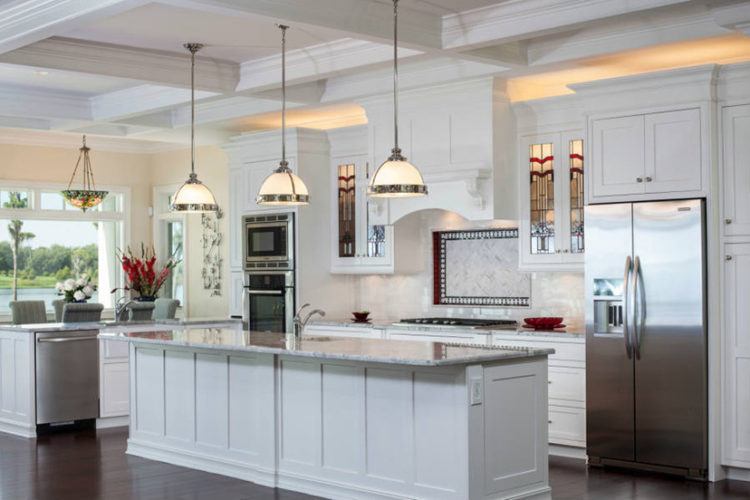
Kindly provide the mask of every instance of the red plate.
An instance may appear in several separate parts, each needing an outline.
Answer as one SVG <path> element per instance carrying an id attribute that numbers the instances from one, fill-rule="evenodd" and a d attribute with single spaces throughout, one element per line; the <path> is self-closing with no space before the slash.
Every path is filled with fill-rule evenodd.
<path id="1" fill-rule="evenodd" d="M 537 330 L 539 331 L 544 330 L 552 330 L 566 327 L 566 325 L 561 323 L 554 326 L 549 327 L 541 326 L 533 326 L 528 324 L 524 324 L 523 327 L 525 328 Z"/>
<path id="2" fill-rule="evenodd" d="M 537 328 L 554 328 L 563 323 L 563 317 L 533 317 L 531 318 L 524 318 L 525 324 Z"/>

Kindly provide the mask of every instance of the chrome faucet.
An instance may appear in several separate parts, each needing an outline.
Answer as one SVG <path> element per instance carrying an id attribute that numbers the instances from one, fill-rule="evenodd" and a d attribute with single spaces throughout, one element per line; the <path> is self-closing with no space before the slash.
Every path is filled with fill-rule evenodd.
<path id="1" fill-rule="evenodd" d="M 135 301 L 133 299 L 129 299 L 125 296 L 121 296 L 115 303 L 114 312 L 114 317 L 115 321 L 126 321 L 127 319 L 122 317 L 123 313 L 127 312 L 127 306 Z"/>
<path id="2" fill-rule="evenodd" d="M 293 319 L 294 329 L 294 335 L 296 338 L 300 338 L 307 324 L 312 317 L 317 314 L 321 316 L 321 317 L 325 317 L 326 312 L 320 309 L 315 309 L 311 311 L 306 315 L 304 319 L 301 318 L 301 314 L 304 308 L 311 306 L 309 303 L 305 303 L 298 309 Z"/>

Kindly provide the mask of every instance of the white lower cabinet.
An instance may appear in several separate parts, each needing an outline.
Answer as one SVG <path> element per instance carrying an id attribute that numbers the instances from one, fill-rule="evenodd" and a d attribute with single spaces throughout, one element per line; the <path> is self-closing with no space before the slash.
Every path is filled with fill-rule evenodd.
<path id="1" fill-rule="evenodd" d="M 99 386 L 100 396 L 100 418 L 124 416 L 129 415 L 129 369 L 128 344 L 123 342 L 101 340 L 100 345 L 100 382 Z"/>
<path id="2" fill-rule="evenodd" d="M 459 344 L 468 344 L 487 345 L 490 336 L 486 334 L 475 334 L 467 332 L 449 332 L 429 333 L 425 331 L 412 331 L 394 328 L 386 330 L 386 338 L 393 340 L 413 340 L 433 342 L 439 342 Z"/>
<path id="3" fill-rule="evenodd" d="M 722 464 L 737 467 L 750 468 L 750 326 L 750 310 L 747 306 L 750 295 L 750 243 L 729 243 L 724 246 L 725 263 L 724 274 L 724 333 L 725 337 L 723 395 L 723 422 L 722 431 L 723 443 Z"/>
<path id="4" fill-rule="evenodd" d="M 585 448 L 586 444 L 585 352 L 585 340 L 581 337 L 573 337 L 569 339 L 554 337 L 539 337 L 515 335 L 493 334 L 492 345 L 515 347 L 541 347 L 555 349 L 555 353 L 549 356 L 548 379 L 549 417 L 549 442 L 553 444 Z"/>

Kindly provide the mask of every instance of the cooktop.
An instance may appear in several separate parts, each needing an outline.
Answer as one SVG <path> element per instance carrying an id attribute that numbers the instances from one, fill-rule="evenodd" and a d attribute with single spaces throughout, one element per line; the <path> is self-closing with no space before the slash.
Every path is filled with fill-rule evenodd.
<path id="1" fill-rule="evenodd" d="M 518 322 L 514 320 L 496 319 L 455 318 L 427 317 L 429 318 L 416 318 L 402 319 L 398 322 L 408 324 L 417 324 L 427 326 L 433 325 L 436 326 L 452 326 L 475 327 L 499 327 L 514 328 L 518 326 Z"/>

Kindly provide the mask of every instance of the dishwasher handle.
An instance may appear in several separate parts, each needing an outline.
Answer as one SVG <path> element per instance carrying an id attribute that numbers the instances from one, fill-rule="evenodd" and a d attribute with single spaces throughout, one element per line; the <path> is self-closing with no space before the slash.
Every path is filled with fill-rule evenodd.
<path id="1" fill-rule="evenodd" d="M 97 336 L 78 337 L 72 336 L 70 337 L 62 337 L 42 338 L 38 338 L 37 341 L 39 343 L 55 343 L 76 341 L 93 340 L 99 339 Z"/>

